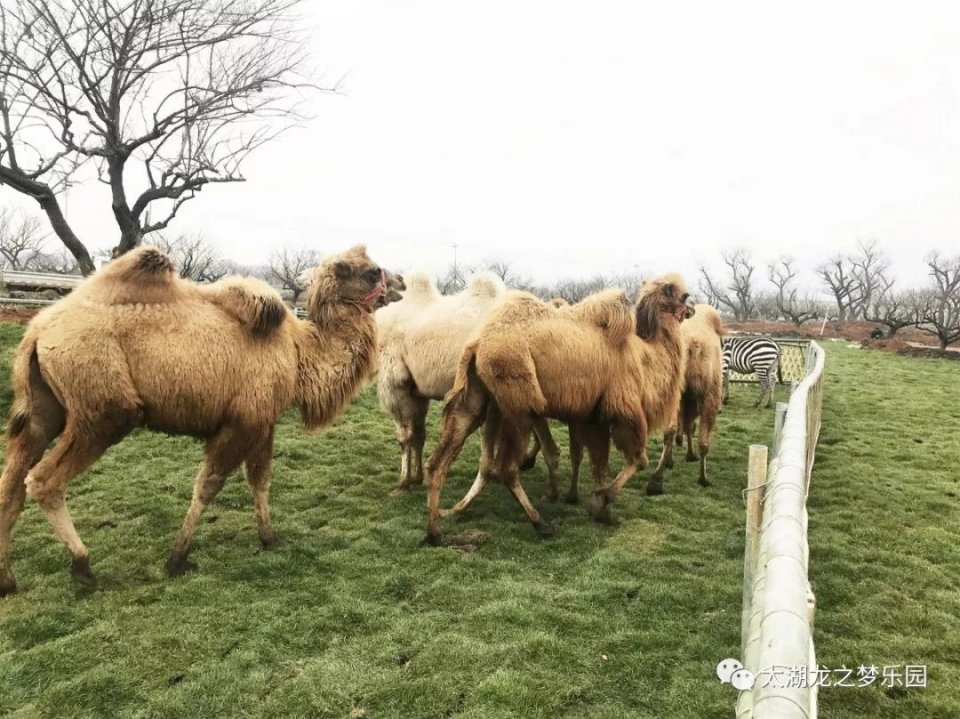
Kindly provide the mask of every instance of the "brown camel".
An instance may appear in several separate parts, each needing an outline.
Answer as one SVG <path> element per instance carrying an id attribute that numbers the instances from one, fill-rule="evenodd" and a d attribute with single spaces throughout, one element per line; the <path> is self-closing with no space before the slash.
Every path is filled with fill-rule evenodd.
<path id="1" fill-rule="evenodd" d="M 29 324 L 14 361 L 12 380 L 15 395 L 8 432 L 6 463 L 0 481 L 0 596 L 17 588 L 10 566 L 10 535 L 28 494 L 40 504 L 54 532 L 72 553 L 71 575 L 83 585 L 95 586 L 88 551 L 76 531 L 64 500 L 67 483 L 91 466 L 108 447 L 139 426 L 206 440 L 205 461 L 196 481 L 191 504 L 166 564 L 172 576 L 191 568 L 187 558 L 199 517 L 233 471 L 243 462 L 253 496 L 260 540 L 267 548 L 278 540 L 270 522 L 268 500 L 275 423 L 286 408 L 296 404 L 307 430 L 325 426 L 342 412 L 373 372 L 376 343 L 373 308 L 403 287 L 402 279 L 377 267 L 360 246 L 328 258 L 314 270 L 308 297 L 308 320 L 297 320 L 272 288 L 257 280 L 232 278 L 204 287 L 178 277 L 168 258 L 156 248 L 142 247 L 116 259 L 58 303 L 38 314 Z M 44 456 L 48 443 L 59 436 L 57 444 Z"/>
<path id="2" fill-rule="evenodd" d="M 702 486 L 710 486 L 706 470 L 706 458 L 711 444 L 711 434 L 722 405 L 722 352 L 721 341 L 724 331 L 719 313 L 711 305 L 699 304 L 695 306 L 695 315 L 681 326 L 687 358 L 683 388 L 677 422 L 664 433 L 664 443 L 659 463 L 648 483 L 646 491 L 651 495 L 662 494 L 664 470 L 673 466 L 673 443 L 675 438 L 678 446 L 686 436 L 687 444 L 686 461 L 700 463 L 698 483 Z M 693 447 L 693 436 L 698 418 L 700 422 L 697 453 Z"/>
<path id="3" fill-rule="evenodd" d="M 440 444 L 428 461 L 428 543 L 439 544 L 440 492 L 447 475 L 467 436 L 494 413 L 498 428 L 495 457 L 481 457 L 481 474 L 468 493 L 448 514 L 466 508 L 490 477 L 504 482 L 542 536 L 554 532 L 528 500 L 518 477 L 531 417 L 550 417 L 574 424 L 592 457 L 595 487 L 591 511 L 598 521 L 610 521 L 608 504 L 637 470 L 647 466 L 646 443 L 649 432 L 671 425 L 677 414 L 685 360 L 679 328 L 687 310 L 688 291 L 680 276 L 670 275 L 645 283 L 633 308 L 622 291 L 601 292 L 562 312 L 525 293 L 512 293 L 491 315 L 475 339 L 465 348 L 454 385 L 444 407 Z M 626 465 L 613 482 L 604 487 L 610 438 L 625 456 Z M 557 451 L 544 443 L 545 454 Z"/>

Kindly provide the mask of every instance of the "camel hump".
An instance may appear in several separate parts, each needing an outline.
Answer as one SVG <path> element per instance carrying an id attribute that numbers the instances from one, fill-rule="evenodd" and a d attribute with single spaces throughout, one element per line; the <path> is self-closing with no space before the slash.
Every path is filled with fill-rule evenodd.
<path id="1" fill-rule="evenodd" d="M 481 298 L 495 298 L 506 291 L 506 287 L 502 279 L 494 273 L 485 271 L 474 274 L 467 282 L 465 292 L 472 297 Z"/>
<path id="2" fill-rule="evenodd" d="M 569 308 L 568 313 L 572 317 L 595 326 L 601 330 L 613 344 L 617 345 L 625 341 L 631 335 L 635 333 L 635 317 L 632 303 L 627 295 L 623 290 L 611 289 L 595 293 Z"/>
<path id="3" fill-rule="evenodd" d="M 290 313 L 278 292 L 260 279 L 246 277 L 229 277 L 212 284 L 199 286 L 204 296 L 227 313 L 237 319 L 254 337 L 266 337 L 272 335 L 276 329 L 281 326 Z"/>
<path id="4" fill-rule="evenodd" d="M 406 300 L 418 298 L 427 299 L 433 299 L 439 297 L 440 293 L 433 278 L 429 273 L 422 271 L 416 271 L 409 273 L 404 273 L 404 282 L 407 288 L 403 295 Z"/>
<path id="5" fill-rule="evenodd" d="M 113 280 L 127 283 L 156 285 L 158 281 L 162 283 L 172 282 L 177 275 L 176 267 L 167 255 L 159 248 L 147 245 L 142 245 L 114 259 L 95 275 L 102 281 Z"/>
<path id="6" fill-rule="evenodd" d="M 726 333 L 719 313 L 714 307 L 708 304 L 696 304 L 694 308 L 695 312 L 692 319 L 703 323 L 719 336 L 723 337 Z"/>

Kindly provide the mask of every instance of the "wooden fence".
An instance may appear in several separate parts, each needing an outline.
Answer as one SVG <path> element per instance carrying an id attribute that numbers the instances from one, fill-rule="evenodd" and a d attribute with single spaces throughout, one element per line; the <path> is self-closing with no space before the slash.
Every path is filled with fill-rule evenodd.
<path id="1" fill-rule="evenodd" d="M 817 715 L 817 689 L 810 681 L 797 681 L 802 677 L 815 677 L 817 666 L 812 636 L 815 601 L 808 579 L 807 498 L 821 420 L 824 362 L 823 349 L 815 342 L 810 342 L 805 354 L 805 375 L 792 393 L 788 403 L 778 405 L 771 461 L 767 465 L 767 448 L 762 445 L 751 445 L 746 500 L 747 508 L 741 652 L 743 666 L 756 677 L 753 688 L 740 693 L 736 707 L 737 719 L 814 719 Z"/>

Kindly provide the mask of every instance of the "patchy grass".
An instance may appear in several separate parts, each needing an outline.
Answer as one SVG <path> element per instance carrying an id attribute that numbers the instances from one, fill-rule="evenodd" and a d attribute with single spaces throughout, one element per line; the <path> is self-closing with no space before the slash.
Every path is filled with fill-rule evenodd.
<path id="1" fill-rule="evenodd" d="M 493 486 L 447 532 L 474 529 L 489 534 L 473 554 L 420 547 L 425 525 L 424 492 L 391 500 L 399 460 L 391 423 L 378 409 L 373 391 L 365 391 L 331 431 L 311 437 L 299 432 L 291 415 L 279 427 L 271 506 L 282 544 L 270 553 L 259 550 L 249 493 L 239 476 L 228 483 L 201 523 L 193 556 L 200 570 L 175 581 L 163 575 L 163 560 L 188 504 L 201 446 L 189 440 L 139 432 L 119 445 L 72 485 L 69 497 L 78 529 L 88 544 L 101 588 L 91 595 L 77 590 L 67 576 L 68 557 L 34 504 L 29 504 L 15 532 L 14 561 L 22 592 L 0 602 L 0 714 L 21 717 L 623 717 L 732 717 L 735 691 L 714 678 L 717 660 L 738 654 L 743 540 L 743 487 L 748 444 L 770 441 L 773 414 L 750 407 L 754 388 L 735 386 L 711 456 L 712 488 L 697 487 L 695 467 L 679 461 L 661 498 L 641 495 L 648 471 L 630 485 L 616 505 L 619 527 L 593 524 L 584 509 L 545 502 L 542 462 L 524 483 L 559 534 L 541 541 L 506 492 Z M 960 716 L 956 690 L 960 627 L 957 498 L 958 483 L 945 464 L 959 455 L 956 435 L 944 435 L 946 416 L 960 417 L 957 368 L 941 361 L 910 359 L 830 347 L 825 426 L 811 500 L 812 572 L 818 594 L 818 648 L 822 663 L 930 663 L 931 687 L 893 700 L 877 689 L 822 690 L 824 716 Z M 478 454 L 475 439 L 457 464 L 444 498 L 449 505 L 470 484 Z M 21 328 L 0 324 L 0 400 L 5 415 L 9 402 L 7 363 Z M 434 409 L 429 437 L 436 437 Z"/>

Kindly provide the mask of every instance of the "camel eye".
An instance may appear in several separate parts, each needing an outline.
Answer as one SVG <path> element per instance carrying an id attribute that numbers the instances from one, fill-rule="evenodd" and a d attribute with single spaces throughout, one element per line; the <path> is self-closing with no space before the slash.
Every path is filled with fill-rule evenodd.
<path id="1" fill-rule="evenodd" d="M 684 293 L 681 298 L 681 302 L 685 303 L 688 301 L 689 297 L 689 293 Z"/>
<path id="2" fill-rule="evenodd" d="M 378 281 L 380 276 L 380 271 L 377 269 L 370 269 L 372 270 L 367 270 L 364 274 L 366 278 L 372 281 Z"/>

